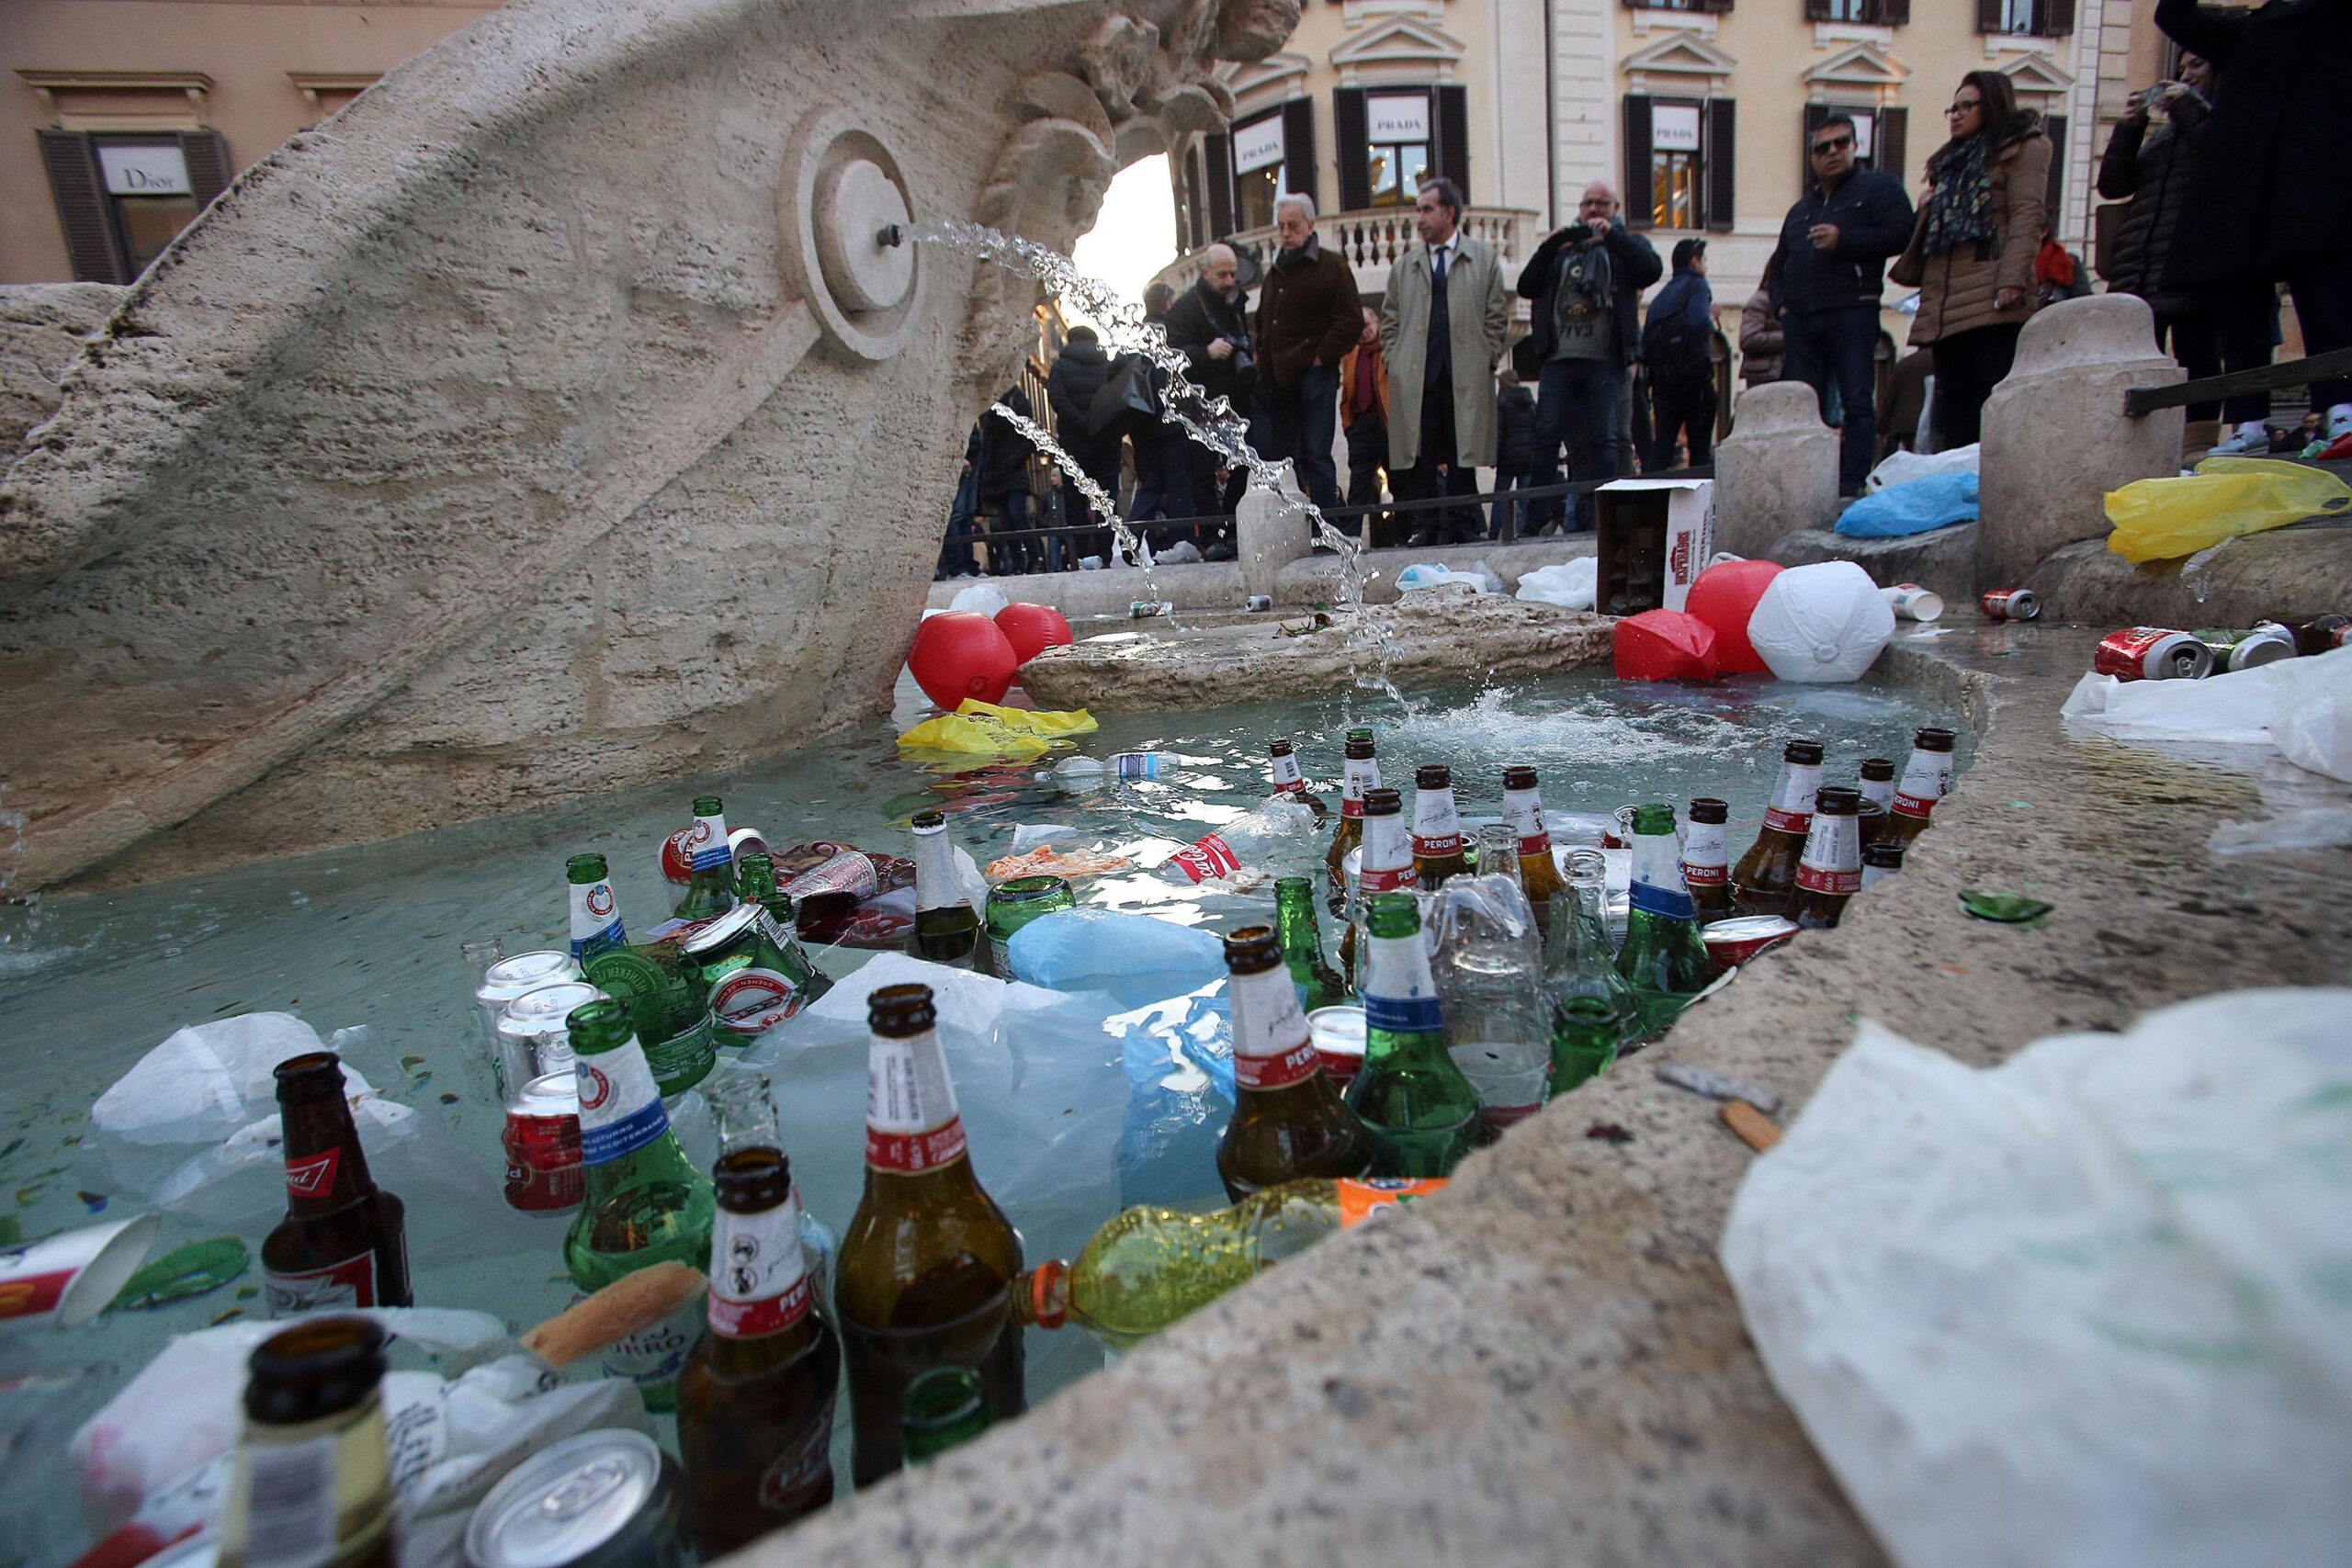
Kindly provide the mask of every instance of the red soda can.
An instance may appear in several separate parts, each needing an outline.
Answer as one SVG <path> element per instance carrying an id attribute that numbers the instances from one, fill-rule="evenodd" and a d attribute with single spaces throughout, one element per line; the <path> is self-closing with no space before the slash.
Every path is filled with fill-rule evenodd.
<path id="1" fill-rule="evenodd" d="M 2030 589 L 2016 588 L 1988 590 L 1980 599 L 1980 609 L 1985 619 L 2032 621 L 2040 616 L 2041 607 L 2038 596 Z"/>
<path id="2" fill-rule="evenodd" d="M 567 1070 L 533 1078 L 508 1104 L 503 1136 L 506 1157 L 505 1201 L 515 1210 L 537 1213 L 565 1211 L 580 1205 L 585 1190 L 575 1076 Z"/>
<path id="3" fill-rule="evenodd" d="M 2185 632 L 2162 627 L 2136 626 L 2114 630 L 2101 640 L 2094 653 L 2093 671 L 2125 681 L 2165 679 L 2201 679 L 2212 673 L 2213 653 L 2201 642 Z"/>

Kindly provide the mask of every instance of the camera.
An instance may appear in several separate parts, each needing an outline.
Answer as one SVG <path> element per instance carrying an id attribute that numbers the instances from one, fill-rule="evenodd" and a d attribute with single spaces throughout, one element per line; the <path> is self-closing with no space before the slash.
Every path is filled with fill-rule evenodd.
<path id="1" fill-rule="evenodd" d="M 1588 224 L 1580 221 L 1567 226 L 1564 231 L 1567 242 L 1574 243 L 1579 243 L 1589 241 L 1593 236 L 1593 229 Z"/>

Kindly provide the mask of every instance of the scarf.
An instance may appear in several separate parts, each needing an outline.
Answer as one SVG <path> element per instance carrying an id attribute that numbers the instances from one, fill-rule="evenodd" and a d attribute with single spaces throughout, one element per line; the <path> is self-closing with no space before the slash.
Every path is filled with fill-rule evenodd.
<path id="1" fill-rule="evenodd" d="M 1966 243 L 1989 242 L 1993 234 L 1991 177 L 1992 145 L 1989 136 L 1980 132 L 1946 146 L 1929 163 L 1933 183 L 1921 249 L 1928 255 L 1945 254 Z"/>
<path id="2" fill-rule="evenodd" d="M 2077 271 L 2075 257 L 2053 240 L 2042 243 L 2037 254 L 2035 265 L 2035 275 L 2038 282 L 2063 289 L 2073 288 Z"/>
<path id="3" fill-rule="evenodd" d="M 1318 258 L 1320 249 L 1318 234 L 1312 232 L 1297 250 L 1279 250 L 1274 264 L 1287 272 L 1308 264 Z"/>

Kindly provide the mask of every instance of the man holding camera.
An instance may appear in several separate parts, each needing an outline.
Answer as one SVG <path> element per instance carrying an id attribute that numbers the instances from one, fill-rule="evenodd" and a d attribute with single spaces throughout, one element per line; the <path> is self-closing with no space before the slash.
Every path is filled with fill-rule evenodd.
<path id="1" fill-rule="evenodd" d="M 1565 438 L 1571 480 L 1614 479 L 1620 474 L 1618 444 L 1629 407 L 1629 367 L 1639 352 L 1639 293 L 1662 276 L 1664 267 L 1648 240 L 1620 224 L 1617 197 L 1608 182 L 1595 179 L 1582 192 L 1577 220 L 1544 240 L 1518 279 L 1517 294 L 1532 301 L 1529 351 L 1540 365 L 1534 487 L 1559 483 L 1558 448 Z M 1581 498 L 1569 528 L 1588 527 L 1593 513 L 1589 498 Z M 1531 515 L 1554 516 L 1552 502 L 1529 502 Z"/>
<path id="2" fill-rule="evenodd" d="M 1185 355 L 1188 379 L 1212 400 L 1220 396 L 1230 400 L 1235 417 L 1247 423 L 1258 374 L 1243 309 L 1237 253 L 1225 243 L 1214 243 L 1204 250 L 1200 277 L 1169 310 L 1163 325 L 1170 346 Z M 1204 514 L 1221 510 L 1224 502 L 1214 477 L 1215 460 L 1205 448 L 1188 441 L 1185 451 L 1191 467 L 1190 499 Z M 1205 408 L 1179 403 L 1179 410 L 1197 421 L 1205 421 Z"/>

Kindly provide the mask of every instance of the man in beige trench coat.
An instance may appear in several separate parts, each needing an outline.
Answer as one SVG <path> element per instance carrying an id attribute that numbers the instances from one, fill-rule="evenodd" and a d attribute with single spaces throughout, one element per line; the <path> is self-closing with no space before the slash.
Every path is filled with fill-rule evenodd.
<path id="1" fill-rule="evenodd" d="M 1389 471 L 1392 489 L 1399 501 L 1477 493 L 1476 468 L 1495 464 L 1497 435 L 1495 367 L 1506 347 L 1512 296 L 1492 246 L 1460 232 L 1463 197 L 1452 181 L 1438 177 L 1419 188 L 1415 223 L 1421 241 L 1394 265 L 1380 310 L 1380 335 L 1389 373 Z M 1472 506 L 1406 513 L 1409 547 L 1481 538 L 1477 508 Z"/>

